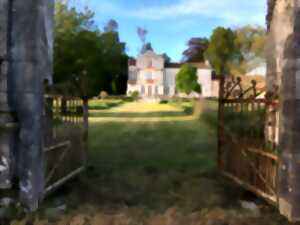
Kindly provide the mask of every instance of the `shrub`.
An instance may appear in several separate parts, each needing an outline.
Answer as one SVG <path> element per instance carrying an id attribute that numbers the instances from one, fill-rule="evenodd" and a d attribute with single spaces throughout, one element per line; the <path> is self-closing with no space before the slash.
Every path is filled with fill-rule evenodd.
<path id="1" fill-rule="evenodd" d="M 101 91 L 99 95 L 100 98 L 103 99 L 107 98 L 109 96 L 107 92 L 105 91 Z"/>
<path id="2" fill-rule="evenodd" d="M 137 100 L 139 97 L 139 92 L 137 91 L 135 91 L 131 93 L 131 97 L 135 100 Z"/>
<path id="3" fill-rule="evenodd" d="M 168 104 L 170 102 L 167 100 L 160 100 L 159 104 Z"/>

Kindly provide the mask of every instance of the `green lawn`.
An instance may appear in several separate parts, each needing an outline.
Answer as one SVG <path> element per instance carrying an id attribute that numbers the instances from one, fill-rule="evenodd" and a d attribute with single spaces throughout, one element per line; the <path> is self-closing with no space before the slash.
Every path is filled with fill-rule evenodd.
<path id="1" fill-rule="evenodd" d="M 92 110 L 90 120 L 89 167 L 86 178 L 84 178 L 79 190 L 88 190 L 87 201 L 100 205 L 113 204 L 123 204 L 131 206 L 143 206 L 155 209 L 162 209 L 176 205 L 191 210 L 213 206 L 227 204 L 230 191 L 225 194 L 216 170 L 216 130 L 208 125 L 200 115 L 203 108 L 203 103 L 197 113 L 187 109 L 192 108 L 192 102 L 179 102 L 166 104 L 133 102 L 128 103 L 106 110 Z M 215 107 L 210 106 L 209 115 L 216 119 Z"/>
<path id="2" fill-rule="evenodd" d="M 13 224 L 21 224 L 48 225 L 52 224 L 105 225 L 117 224 L 132 225 L 142 224 L 157 225 L 176 225 L 180 224 L 193 225 L 223 224 L 280 225 L 289 224 L 279 215 L 276 210 L 260 203 L 264 212 L 258 215 L 250 210 L 242 209 L 239 202 L 242 198 L 243 190 L 222 178 L 219 174 L 216 167 L 216 114 L 216 103 L 207 101 L 194 105 L 190 102 L 175 101 L 167 104 L 150 104 L 138 102 L 124 103 L 108 108 L 91 111 L 89 137 L 88 168 L 79 179 L 74 179 L 48 199 L 39 212 Z M 66 210 L 58 209 L 65 204 Z M 36 223 L 26 223 L 26 221 L 36 221 Z M 49 220 L 55 223 L 44 223 Z M 249 201 L 257 201 L 253 197 Z"/>

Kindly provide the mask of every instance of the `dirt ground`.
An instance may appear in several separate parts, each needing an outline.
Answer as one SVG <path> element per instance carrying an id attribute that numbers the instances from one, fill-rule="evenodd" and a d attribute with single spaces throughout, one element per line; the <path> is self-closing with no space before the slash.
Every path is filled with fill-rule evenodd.
<path id="1" fill-rule="evenodd" d="M 288 225 L 289 223 L 283 218 L 278 215 L 275 210 L 265 206 L 259 209 L 259 212 L 255 212 L 250 210 L 224 209 L 218 208 L 208 209 L 204 209 L 200 211 L 190 212 L 184 212 L 176 207 L 170 208 L 162 212 L 149 211 L 140 207 L 125 207 L 118 209 L 95 208 L 90 206 L 82 206 L 79 208 L 71 212 L 55 216 L 51 219 L 35 218 L 36 219 L 26 218 L 10 223 L 13 225 L 50 225 L 54 224 L 61 225 Z"/>

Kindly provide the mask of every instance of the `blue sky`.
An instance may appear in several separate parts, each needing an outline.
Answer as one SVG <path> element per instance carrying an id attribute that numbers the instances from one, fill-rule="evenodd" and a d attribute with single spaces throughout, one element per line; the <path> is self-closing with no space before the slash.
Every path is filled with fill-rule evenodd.
<path id="1" fill-rule="evenodd" d="M 133 56 L 137 55 L 142 44 L 137 35 L 136 30 L 138 26 L 148 29 L 147 41 L 151 42 L 154 49 L 157 53 L 166 53 L 171 57 L 173 61 L 178 61 L 182 58 L 182 53 L 186 48 L 187 41 L 192 37 L 209 37 L 216 26 L 236 27 L 248 24 L 265 25 L 266 4 L 267 0 L 75 0 L 79 6 L 86 4 L 96 13 L 95 19 L 98 26 L 102 28 L 107 21 L 112 18 L 116 20 L 119 24 L 120 39 L 127 43 L 127 51 L 129 55 Z"/>

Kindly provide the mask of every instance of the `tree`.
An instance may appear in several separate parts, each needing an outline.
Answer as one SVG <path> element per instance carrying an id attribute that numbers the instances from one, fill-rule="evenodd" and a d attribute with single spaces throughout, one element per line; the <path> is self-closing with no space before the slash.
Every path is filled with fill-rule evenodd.
<path id="1" fill-rule="evenodd" d="M 147 51 L 153 51 L 153 48 L 151 43 L 150 42 L 146 42 L 148 31 L 147 29 L 139 27 L 137 27 L 137 32 L 138 36 L 140 39 L 142 43 L 142 47 L 141 48 L 140 53 L 143 54 Z"/>
<path id="2" fill-rule="evenodd" d="M 164 57 L 165 63 L 171 63 L 171 58 L 165 53 L 163 53 L 162 55 L 163 59 Z"/>
<path id="3" fill-rule="evenodd" d="M 139 27 L 137 27 L 137 32 L 138 36 L 142 42 L 144 45 L 146 41 L 146 39 L 148 32 L 145 28 Z"/>
<path id="4" fill-rule="evenodd" d="M 118 32 L 119 25 L 118 25 L 117 21 L 113 20 L 115 19 L 110 19 L 104 27 L 104 32 L 116 32 L 114 33 Z"/>
<path id="5" fill-rule="evenodd" d="M 142 53 L 143 54 L 148 51 L 153 51 L 153 48 L 151 43 L 149 42 L 145 44 L 142 46 L 141 54 Z"/>
<path id="6" fill-rule="evenodd" d="M 222 75 L 229 74 L 231 67 L 235 64 L 239 64 L 242 58 L 241 54 L 236 42 L 236 35 L 229 27 L 228 29 L 221 27 L 217 27 L 214 31 L 210 39 L 209 45 L 205 53 L 205 57 L 210 63 L 213 68 L 218 75 Z"/>
<path id="7" fill-rule="evenodd" d="M 176 89 L 181 92 L 188 94 L 189 94 L 194 91 L 200 93 L 201 93 L 201 87 L 199 83 L 198 82 L 197 72 L 197 68 L 194 67 L 190 65 L 186 64 L 187 65 L 183 65 L 180 70 L 176 76 Z"/>
<path id="8" fill-rule="evenodd" d="M 237 45 L 240 50 L 242 57 L 240 64 L 232 68 L 232 70 L 235 70 L 235 73 L 244 74 L 251 71 L 256 68 L 264 64 L 265 64 L 265 60 L 264 49 L 266 37 L 266 30 L 262 27 L 256 26 L 252 26 L 248 25 L 237 29 L 234 31 L 236 35 L 236 41 Z"/>
<path id="9" fill-rule="evenodd" d="M 220 76 L 219 97 L 218 117 L 218 121 L 225 121 L 224 120 L 224 106 L 221 102 L 223 98 L 224 94 L 224 90 L 225 76 L 226 74 L 230 73 L 230 69 L 233 64 L 238 64 L 241 59 L 241 55 L 236 43 L 236 35 L 231 29 L 227 29 L 222 27 L 217 27 L 214 31 L 210 39 L 210 43 L 205 53 L 205 57 L 210 63 L 214 70 L 215 70 L 216 74 Z M 223 137 L 224 129 L 223 123 L 219 122 L 218 127 L 219 137 Z M 219 138 L 218 143 L 218 151 L 220 151 L 224 141 L 222 138 Z M 218 160 L 218 164 L 221 165 L 221 159 L 219 156 Z"/>
<path id="10" fill-rule="evenodd" d="M 102 90 L 115 94 L 124 94 L 126 91 L 128 72 L 127 65 L 127 56 L 125 52 L 126 45 L 120 41 L 117 30 L 116 21 L 110 20 L 104 28 L 107 32 L 102 33 L 94 23 L 94 13 L 86 8 L 83 12 L 79 12 L 58 0 L 56 4 L 55 13 L 56 19 L 54 49 L 54 81 L 57 92 L 68 94 L 74 94 L 91 97 L 96 95 Z"/>
<path id="11" fill-rule="evenodd" d="M 208 47 L 209 42 L 208 39 L 204 38 L 191 38 L 188 42 L 188 49 L 183 52 L 183 57 L 182 61 L 185 62 L 203 62 L 205 61 L 204 54 L 206 50 Z"/>

